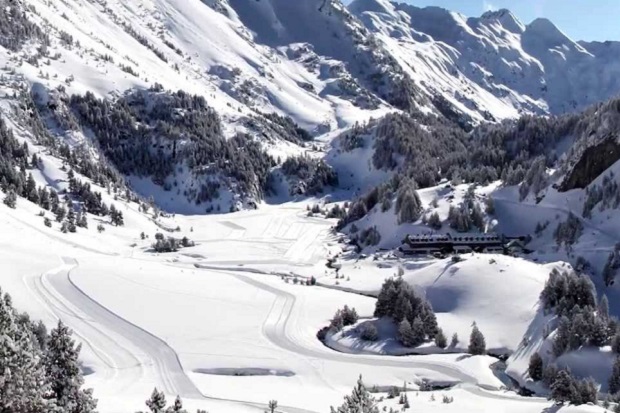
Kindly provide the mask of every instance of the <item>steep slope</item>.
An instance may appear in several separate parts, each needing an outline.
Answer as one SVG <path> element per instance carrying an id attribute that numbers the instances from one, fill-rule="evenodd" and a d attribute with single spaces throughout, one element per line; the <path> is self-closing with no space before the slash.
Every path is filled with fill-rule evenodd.
<path id="1" fill-rule="evenodd" d="M 346 7 L 338 0 L 307 0 L 295 2 L 280 0 L 243 1 L 239 0 L 136 0 L 129 3 L 116 0 L 104 4 L 83 0 L 52 3 L 39 0 L 22 0 L 4 9 L 21 17 L 10 19 L 0 57 L 8 79 L 21 89 L 36 92 L 37 101 L 45 106 L 47 94 L 60 95 L 65 102 L 91 91 L 95 98 L 121 102 L 136 89 L 153 88 L 170 94 L 182 89 L 205 99 L 205 105 L 219 115 L 218 134 L 197 134 L 202 139 L 233 139 L 241 135 L 274 159 L 243 168 L 253 173 L 250 191 L 245 178 L 230 180 L 229 164 L 213 167 L 215 159 L 211 153 L 189 169 L 176 156 L 176 134 L 166 130 L 167 143 L 154 133 L 156 120 L 148 110 L 145 117 L 133 116 L 135 129 L 141 121 L 150 128 L 150 152 L 170 151 L 164 171 L 127 169 L 126 158 L 113 157 L 113 162 L 144 196 L 153 196 L 169 210 L 190 212 L 233 209 L 256 206 L 279 185 L 267 184 L 272 167 L 280 171 L 286 158 L 307 154 L 314 158 L 322 156 L 309 141 L 320 135 L 326 140 L 359 122 L 400 110 L 422 116 L 431 112 L 447 118 L 468 130 L 480 121 L 513 118 L 522 112 L 547 114 L 568 111 L 619 91 L 613 65 L 600 66 L 615 59 L 606 45 L 574 43 L 547 21 L 538 20 L 526 27 L 506 10 L 471 19 L 436 8 L 421 9 L 384 0 L 357 0 Z M 83 116 L 75 116 L 82 136 L 72 128 L 51 131 L 76 144 L 90 144 L 95 151 L 102 144 L 101 133 L 92 133 L 93 122 L 85 122 Z M 282 186 L 278 199 L 289 199 L 298 186 L 299 173 Z M 184 206 L 175 205 L 175 195 L 168 193 L 180 179 L 188 183 L 176 191 L 187 199 Z M 179 145 L 194 140 L 183 130 Z M 232 155 L 233 164 L 248 164 Z M 561 107 L 560 102 L 573 102 L 572 107 Z M 246 147 L 233 142 L 233 148 Z M 64 105 L 73 112 L 75 105 Z"/>
<path id="2" fill-rule="evenodd" d="M 292 2 L 284 0 L 264 0 L 256 2 L 249 2 L 242 0 L 229 0 L 230 4 L 238 13 L 242 21 L 257 34 L 257 40 L 276 47 L 288 47 L 292 44 L 303 43 L 308 44 L 318 55 L 331 58 L 344 63 L 347 69 L 361 86 L 366 87 L 393 106 L 400 109 L 409 110 L 417 107 L 422 97 L 418 89 L 409 77 L 360 22 L 352 16 L 339 0 L 311 0 Z"/>
<path id="3" fill-rule="evenodd" d="M 71 1 L 60 3 L 41 2 L 34 0 L 28 3 L 36 10 L 36 15 L 29 15 L 34 22 L 46 22 L 51 36 L 51 55 L 57 50 L 62 53 L 64 62 L 52 61 L 48 69 L 51 79 L 57 71 L 63 80 L 73 74 L 72 91 L 90 90 L 103 96 L 112 91 L 122 92 L 130 87 L 150 85 L 156 82 L 168 89 L 193 91 L 205 96 L 213 96 L 217 102 L 216 109 L 223 114 L 248 113 L 248 106 L 289 114 L 305 127 L 312 128 L 322 123 L 332 126 L 339 117 L 336 113 L 348 106 L 338 99 L 332 102 L 319 96 L 313 90 L 322 90 L 325 84 L 302 65 L 290 60 L 274 49 L 255 43 L 253 37 L 234 16 L 221 13 L 198 0 L 180 1 L 137 0 L 130 3 L 111 1 L 104 6 L 94 2 Z M 36 78 L 36 71 L 24 69 L 25 74 Z M 229 8 L 224 2 L 219 7 Z"/>
<path id="4" fill-rule="evenodd" d="M 4 69 L 2 80 L 8 89 L 31 95 L 51 136 L 73 147 L 84 146 L 90 151 L 106 158 L 132 182 L 133 187 L 146 197 L 153 196 L 161 206 L 171 211 L 200 213 L 256 206 L 273 189 L 267 187 L 270 169 L 290 156 L 304 154 L 312 135 L 347 126 L 368 116 L 385 113 L 389 106 L 356 83 L 341 63 L 326 61 L 325 66 L 338 69 L 323 76 L 300 60 L 306 48 L 290 49 L 295 58 L 269 46 L 257 44 L 226 2 L 185 2 L 147 1 L 98 3 L 78 1 L 52 3 L 35 1 L 2 2 L 3 42 L 0 46 L 0 60 Z M 234 177 L 241 168 L 249 172 L 250 188 Z M 333 84 L 353 86 L 345 93 Z M 260 172 L 251 165 L 256 159 L 261 163 Z M 144 96 L 134 90 L 147 88 L 151 90 Z M 183 152 L 194 157 L 189 164 L 186 156 L 176 157 Z M 174 195 L 169 192 L 180 180 L 181 184 Z M 196 93 L 192 98 L 184 92 L 173 96 L 178 90 Z M 199 116 L 206 109 L 217 116 Z M 230 154 L 224 162 L 220 157 L 226 150 Z M 132 130 L 140 130 L 141 139 L 135 137 Z M 176 112 L 174 116 L 163 114 L 165 110 Z M 255 155 L 242 160 L 244 152 Z M 84 100 L 78 96 L 93 93 Z M 204 148 L 196 152 L 195 144 Z"/>
<path id="5" fill-rule="evenodd" d="M 557 114 L 569 112 L 612 97 L 620 91 L 618 57 L 612 51 L 618 47 L 614 42 L 598 43 L 574 42 L 547 19 L 538 19 L 526 26 L 507 10 L 488 12 L 478 18 L 471 18 L 436 7 L 419 8 L 412 5 L 384 0 L 356 0 L 348 7 L 378 38 L 411 76 L 415 79 L 430 96 L 440 96 L 461 112 L 478 120 L 513 117 L 520 113 Z"/>

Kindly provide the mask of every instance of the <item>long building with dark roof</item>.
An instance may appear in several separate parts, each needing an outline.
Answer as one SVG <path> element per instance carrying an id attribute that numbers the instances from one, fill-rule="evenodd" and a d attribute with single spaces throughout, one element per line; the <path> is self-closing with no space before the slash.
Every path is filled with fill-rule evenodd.
<path id="1" fill-rule="evenodd" d="M 430 254 L 439 253 L 443 254 L 475 252 L 484 253 L 504 253 L 506 246 L 510 239 L 496 234 L 461 234 L 453 236 L 449 234 L 419 234 L 406 236 L 400 249 L 403 253 L 410 254 Z"/>

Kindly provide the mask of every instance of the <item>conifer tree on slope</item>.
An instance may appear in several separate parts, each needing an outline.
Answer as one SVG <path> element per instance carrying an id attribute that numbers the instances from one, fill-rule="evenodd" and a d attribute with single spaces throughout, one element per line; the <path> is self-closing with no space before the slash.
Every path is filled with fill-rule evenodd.
<path id="1" fill-rule="evenodd" d="M 613 395 L 620 391 L 620 357 L 617 357 L 614 364 L 611 376 L 608 383 L 608 394 Z"/>
<path id="2" fill-rule="evenodd" d="M 187 412 L 183 407 L 182 401 L 180 397 L 177 394 L 177 396 L 174 403 L 172 407 L 168 408 L 167 412 L 170 413 L 187 413 Z"/>
<path id="3" fill-rule="evenodd" d="M 544 366 L 542 358 L 537 351 L 531 357 L 529 363 L 528 371 L 530 376 L 534 381 L 540 381 L 543 377 Z"/>
<path id="4" fill-rule="evenodd" d="M 421 344 L 425 341 L 426 334 L 425 333 L 424 324 L 420 317 L 416 317 L 413 322 L 411 326 L 412 332 L 413 346 L 417 346 Z"/>
<path id="5" fill-rule="evenodd" d="M 609 303 L 608 299 L 606 295 L 603 295 L 600 301 L 599 301 L 597 310 L 598 314 L 597 314 L 600 318 L 604 320 L 608 320 L 609 318 Z"/>
<path id="6" fill-rule="evenodd" d="M 46 374 L 51 382 L 51 391 L 58 406 L 63 413 L 90 413 L 95 411 L 97 401 L 93 398 L 91 389 L 82 390 L 83 381 L 78 361 L 81 345 L 76 346 L 74 341 L 71 337 L 71 330 L 59 320 L 57 327 L 51 331 L 48 343 L 45 364 Z"/>
<path id="7" fill-rule="evenodd" d="M 164 413 L 166 406 L 166 399 L 164 393 L 157 390 L 155 387 L 149 399 L 144 402 L 152 413 Z"/>
<path id="8" fill-rule="evenodd" d="M 474 322 L 470 338 L 470 344 L 469 342 L 468 352 L 473 355 L 482 355 L 486 353 L 486 344 L 484 336 L 480 331 L 476 323 Z"/>
<path id="9" fill-rule="evenodd" d="M 331 413 L 380 413 L 375 401 L 363 384 L 362 377 L 360 376 L 355 387 L 354 388 L 351 395 L 345 397 L 344 403 L 338 408 L 331 407 Z"/>
<path id="10" fill-rule="evenodd" d="M 446 348 L 448 344 L 447 342 L 447 338 L 441 328 L 438 328 L 437 332 L 435 336 L 435 344 L 440 348 L 444 349 Z"/>
<path id="11" fill-rule="evenodd" d="M 399 323 L 398 330 L 398 338 L 401 343 L 402 344 L 407 347 L 411 347 L 414 346 L 415 340 L 413 333 L 412 327 L 408 320 L 405 319 Z"/>
<path id="12" fill-rule="evenodd" d="M 2 296 L 0 290 L 0 412 L 23 413 L 42 413 L 48 411 L 44 395 L 48 388 L 44 370 L 40 360 L 42 356 L 40 348 L 32 339 L 28 331 L 21 327 L 16 320 L 9 295 Z"/>

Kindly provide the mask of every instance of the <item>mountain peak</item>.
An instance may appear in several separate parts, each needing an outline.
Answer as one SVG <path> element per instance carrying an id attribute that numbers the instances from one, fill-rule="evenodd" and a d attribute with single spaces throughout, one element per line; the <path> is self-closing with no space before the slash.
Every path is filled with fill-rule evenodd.
<path id="1" fill-rule="evenodd" d="M 394 4 L 389 0 L 354 0 L 349 4 L 348 8 L 352 13 L 357 14 L 365 12 L 381 13 L 388 14 L 393 14 L 395 10 Z"/>
<path id="2" fill-rule="evenodd" d="M 513 33 L 522 33 L 525 31 L 526 27 L 510 10 L 506 9 L 499 9 L 485 12 L 480 19 L 486 21 L 494 20 L 501 24 L 505 29 Z"/>
<path id="3" fill-rule="evenodd" d="M 570 39 L 552 22 L 546 18 L 537 18 L 530 23 L 527 27 L 527 31 L 535 34 L 544 38 L 548 40 L 554 39 L 559 40 Z"/>
<path id="4" fill-rule="evenodd" d="M 546 48 L 561 47 L 559 46 L 566 47 L 582 52 L 586 52 L 584 48 L 575 42 L 564 33 L 552 22 L 548 19 L 544 18 L 537 18 L 528 25 L 524 34 L 524 41 L 534 47 L 539 47 L 541 46 Z"/>

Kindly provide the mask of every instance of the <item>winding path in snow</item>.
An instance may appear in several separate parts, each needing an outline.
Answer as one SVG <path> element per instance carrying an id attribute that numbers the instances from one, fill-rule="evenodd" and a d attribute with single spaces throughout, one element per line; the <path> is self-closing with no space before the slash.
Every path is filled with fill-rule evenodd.
<path id="1" fill-rule="evenodd" d="M 164 341 L 117 315 L 94 300 L 72 282 L 71 273 L 79 263 L 71 258 L 63 257 L 64 265 L 58 269 L 27 280 L 33 290 L 48 306 L 55 316 L 63 320 L 94 353 L 114 375 L 111 380 L 115 381 L 120 379 L 118 386 L 122 388 L 140 378 L 146 368 L 153 368 L 164 391 L 174 394 L 182 394 L 187 397 L 200 398 L 201 394 L 183 370 L 176 354 Z"/>
<path id="2" fill-rule="evenodd" d="M 48 310 L 69 325 L 84 344 L 101 360 L 104 367 L 103 379 L 112 383 L 121 391 L 126 386 L 146 375 L 154 376 L 158 386 L 170 394 L 177 394 L 186 399 L 206 399 L 236 403 L 262 411 L 268 406 L 263 404 L 239 400 L 210 397 L 202 393 L 188 376 L 175 350 L 162 339 L 115 313 L 98 302 L 73 282 L 79 264 L 75 259 L 63 257 L 63 266 L 36 277 L 25 277 L 25 283 Z M 402 357 L 341 353 L 301 340 L 292 333 L 299 322 L 297 314 L 300 305 L 295 295 L 251 275 L 252 269 L 243 268 L 205 267 L 206 270 L 221 272 L 274 296 L 273 305 L 262 326 L 264 336 L 276 346 L 299 357 L 314 365 L 316 360 L 350 364 L 353 370 L 357 366 L 370 366 L 380 368 L 422 369 L 439 373 L 458 382 L 460 387 L 481 398 L 501 400 L 516 400 L 528 403 L 546 403 L 541 399 L 519 397 L 511 393 L 484 390 L 476 377 L 451 363 L 431 360 L 423 356 L 413 357 Z M 305 409 L 282 406 L 288 413 L 316 413 Z M 316 379 L 325 381 L 321 371 L 315 368 Z M 281 259 L 291 264 L 297 260 L 293 259 Z"/>
<path id="3" fill-rule="evenodd" d="M 438 361 L 427 361 L 421 360 L 426 356 L 405 356 L 401 357 L 391 356 L 341 353 L 327 348 L 321 349 L 307 347 L 293 339 L 288 333 L 289 323 L 294 323 L 293 309 L 296 303 L 296 296 L 286 291 L 279 289 L 240 272 L 220 271 L 228 274 L 250 285 L 275 295 L 274 304 L 263 326 L 263 332 L 268 339 L 280 348 L 304 357 L 337 362 L 378 367 L 392 367 L 430 370 L 452 378 L 465 390 L 479 397 L 498 400 L 515 400 L 530 403 L 546 403 L 546 399 L 533 397 L 520 397 L 512 393 L 503 393 L 486 389 L 479 383 L 478 379 L 452 364 Z"/>
<path id="4" fill-rule="evenodd" d="M 25 282 L 31 290 L 54 315 L 70 327 L 83 344 L 88 346 L 106 367 L 105 378 L 121 389 L 139 379 L 144 373 L 144 369 L 153 369 L 161 389 L 170 394 L 176 394 L 188 399 L 206 399 L 238 403 L 263 411 L 269 407 L 265 404 L 257 403 L 240 400 L 211 397 L 204 395 L 187 375 L 175 350 L 163 340 L 101 305 L 73 282 L 72 271 L 80 265 L 74 258 L 62 257 L 64 265 L 39 276 L 26 278 Z M 293 407 L 280 406 L 290 413 L 317 413 L 310 410 Z"/>

